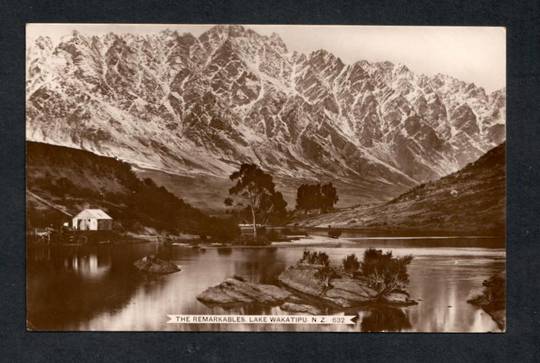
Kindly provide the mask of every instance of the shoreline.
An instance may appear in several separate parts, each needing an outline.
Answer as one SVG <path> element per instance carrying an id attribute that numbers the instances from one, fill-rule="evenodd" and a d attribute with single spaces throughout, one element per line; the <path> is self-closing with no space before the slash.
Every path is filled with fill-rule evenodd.
<path id="1" fill-rule="evenodd" d="M 304 246 L 304 247 L 325 245 L 338 247 L 343 244 L 350 245 L 363 241 L 381 241 L 388 240 L 392 241 L 439 240 L 479 239 L 486 240 L 496 240 L 503 239 L 503 237 L 491 236 L 420 236 L 416 237 L 410 236 L 370 236 L 333 238 L 322 235 L 313 234 L 306 236 L 290 236 L 288 237 L 299 238 L 289 241 L 274 241 L 267 245 L 249 245 L 213 242 L 197 242 L 192 239 L 185 239 L 172 237 L 170 245 L 175 247 L 188 248 L 221 249 L 225 248 L 238 249 L 248 249 Z M 151 243 L 156 244 L 164 243 L 160 240 L 164 236 L 156 235 L 131 235 L 127 238 L 114 242 L 103 243 L 99 242 L 91 245 L 120 245 L 143 244 Z M 85 246 L 91 244 L 80 244 L 72 243 L 68 244 L 54 242 L 49 244 L 45 243 L 31 243 L 28 245 L 70 246 Z M 496 247 L 494 248 L 504 248 L 506 243 Z"/>
<path id="2" fill-rule="evenodd" d="M 436 238 L 441 237 L 464 238 L 506 238 L 505 234 L 480 233 L 478 234 L 471 233 L 471 231 L 465 232 L 453 230 L 443 230 L 417 229 L 399 228 L 393 229 L 361 228 L 349 227 L 338 224 L 332 224 L 328 224 L 333 228 L 341 230 L 344 233 L 353 233 L 362 234 L 368 237 L 384 237 L 388 238 L 392 237 L 401 238 L 411 237 L 412 238 Z M 299 225 L 295 226 L 288 226 L 286 227 L 304 229 L 309 231 L 318 232 L 324 232 L 328 231 L 328 226 L 312 226 Z"/>

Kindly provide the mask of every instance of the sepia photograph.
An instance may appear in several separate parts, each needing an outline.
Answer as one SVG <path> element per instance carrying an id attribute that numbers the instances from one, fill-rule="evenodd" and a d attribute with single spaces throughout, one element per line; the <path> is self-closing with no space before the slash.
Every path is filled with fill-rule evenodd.
<path id="1" fill-rule="evenodd" d="M 25 105 L 26 117 L 26 330 L 30 331 L 165 331 L 483 333 L 506 332 L 506 35 L 505 27 L 308 25 L 30 23 L 26 25 Z"/>

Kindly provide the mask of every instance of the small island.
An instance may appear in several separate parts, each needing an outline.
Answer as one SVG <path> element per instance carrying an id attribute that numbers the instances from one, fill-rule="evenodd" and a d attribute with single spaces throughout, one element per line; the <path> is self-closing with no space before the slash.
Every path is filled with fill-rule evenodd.
<path id="1" fill-rule="evenodd" d="M 256 303 L 266 305 L 277 306 L 286 311 L 309 314 L 318 314 L 324 309 L 336 311 L 367 305 L 396 306 L 406 306 L 416 304 L 405 290 L 408 284 L 407 266 L 412 260 L 412 256 L 394 257 L 390 251 L 383 254 L 383 250 L 367 249 L 361 263 L 355 255 L 350 255 L 344 258 L 339 266 L 332 265 L 327 254 L 323 252 L 305 250 L 301 259 L 294 265 L 288 267 L 278 277 L 279 285 L 260 284 L 248 282 L 237 276 L 227 279 L 219 285 L 208 288 L 196 297 L 199 301 L 210 305 L 233 306 Z"/>
<path id="2" fill-rule="evenodd" d="M 175 264 L 169 261 L 166 261 L 157 257 L 154 255 L 150 255 L 142 258 L 134 262 L 133 264 L 138 271 L 151 274 L 156 274 L 161 275 L 168 274 L 180 271 L 180 268 Z"/>

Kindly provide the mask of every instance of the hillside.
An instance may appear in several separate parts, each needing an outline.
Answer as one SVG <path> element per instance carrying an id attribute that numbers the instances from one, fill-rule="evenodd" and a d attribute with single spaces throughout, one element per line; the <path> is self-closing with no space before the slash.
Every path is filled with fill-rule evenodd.
<path id="1" fill-rule="evenodd" d="M 214 26 L 198 37 L 167 30 L 147 35 L 110 33 L 99 36 L 87 36 L 75 31 L 54 44 L 50 38 L 40 37 L 28 44 L 26 56 L 26 132 L 28 140 L 83 149 L 100 155 L 117 157 L 143 169 L 159 170 L 196 179 L 206 175 L 224 179 L 242 162 L 257 163 L 277 179 L 311 181 L 329 180 L 349 186 L 351 195 L 361 196 L 364 203 L 387 201 L 420 183 L 436 179 L 458 170 L 504 140 L 506 100 L 505 89 L 488 93 L 482 87 L 442 74 L 430 76 L 414 73 L 406 65 L 362 60 L 349 64 L 324 49 L 305 54 L 291 51 L 278 35 L 264 36 L 242 26 Z"/>
<path id="2" fill-rule="evenodd" d="M 433 234 L 472 235 L 505 235 L 505 203 L 506 199 L 505 180 L 505 143 L 502 143 L 474 162 L 469 164 L 459 171 L 435 181 L 423 184 L 416 187 L 387 203 L 369 208 L 356 208 L 306 219 L 299 221 L 300 225 L 325 227 L 329 225 L 376 231 L 401 232 L 425 235 Z"/>
<path id="3" fill-rule="evenodd" d="M 232 184 L 228 177 L 220 177 L 203 174 L 182 175 L 155 170 L 134 168 L 134 171 L 138 177 L 143 179 L 150 178 L 159 186 L 164 186 L 166 189 L 179 196 L 185 201 L 196 208 L 208 214 L 221 214 L 225 213 L 224 202 L 224 198 L 229 195 L 229 190 Z M 322 183 L 332 182 L 340 192 L 340 199 L 337 206 L 342 207 L 359 204 L 371 199 L 369 195 L 364 192 L 360 192 L 354 183 L 341 180 L 334 180 L 330 177 L 317 180 Z M 283 195 L 288 204 L 288 209 L 295 208 L 297 188 L 303 183 L 312 183 L 313 180 L 300 178 L 277 176 L 273 175 L 276 187 Z"/>
<path id="4" fill-rule="evenodd" d="M 66 221 L 84 208 L 102 208 L 115 219 L 115 228 L 131 231 L 142 232 L 148 227 L 159 231 L 196 233 L 209 223 L 208 217 L 163 188 L 156 186 L 151 179 L 140 180 L 132 171 L 130 165 L 116 159 L 95 155 L 86 151 L 32 142 L 27 142 L 27 228 L 47 226 L 51 224 L 57 226 Z"/>

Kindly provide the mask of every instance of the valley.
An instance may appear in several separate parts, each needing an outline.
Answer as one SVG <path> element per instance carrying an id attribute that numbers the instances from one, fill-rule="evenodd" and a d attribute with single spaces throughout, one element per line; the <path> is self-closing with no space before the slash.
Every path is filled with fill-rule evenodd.
<path id="1" fill-rule="evenodd" d="M 305 218 L 300 217 L 296 222 L 303 226 L 322 227 L 329 225 L 369 232 L 378 232 L 402 235 L 419 235 L 424 236 L 443 235 L 505 236 L 506 181 L 505 172 L 505 142 L 457 172 L 435 181 L 417 186 L 389 202 L 369 207 L 361 207 Z"/>

